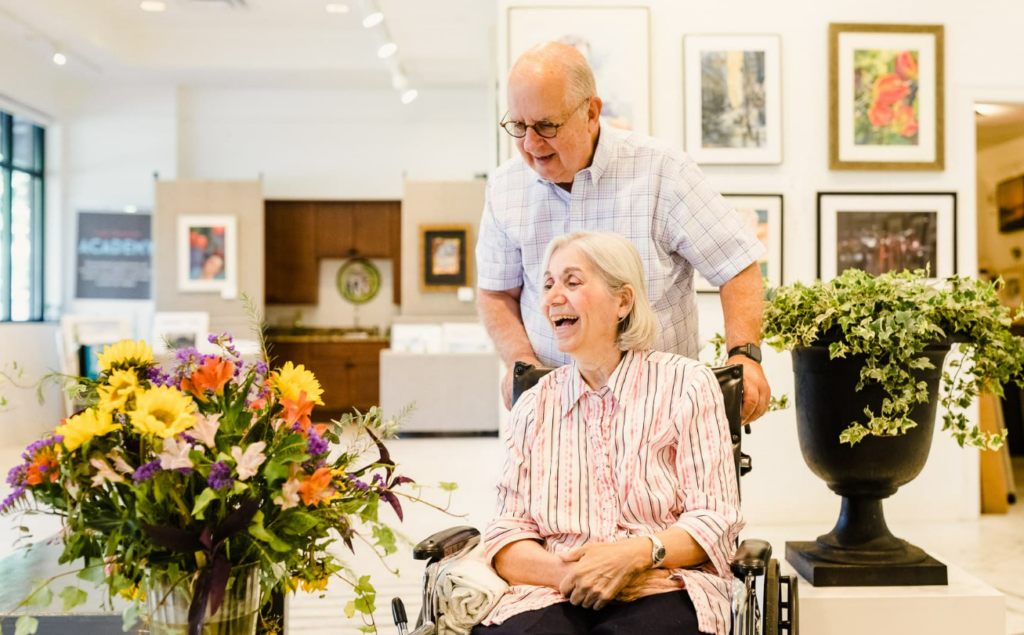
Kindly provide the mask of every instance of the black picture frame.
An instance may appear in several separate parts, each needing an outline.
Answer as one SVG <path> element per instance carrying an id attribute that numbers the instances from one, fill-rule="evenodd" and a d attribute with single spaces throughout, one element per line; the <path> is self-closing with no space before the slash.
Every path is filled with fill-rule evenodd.
<path id="1" fill-rule="evenodd" d="M 998 228 L 1000 233 L 1009 233 L 1024 230 L 1024 175 L 1020 175 L 1003 181 L 996 186 L 996 201 L 998 217 Z"/>
<path id="2" fill-rule="evenodd" d="M 471 272 L 472 261 L 469 256 L 469 243 L 471 236 L 471 227 L 467 225 L 421 225 L 419 245 L 422 270 L 420 278 L 420 292 L 448 292 L 472 285 Z M 453 241 L 457 241 L 455 270 L 450 273 L 438 273 L 439 264 L 436 260 L 437 256 L 437 245 L 442 241 L 447 241 L 449 250 Z M 447 269 L 451 269 L 449 261 Z M 453 256 L 448 254 L 448 259 Z"/>

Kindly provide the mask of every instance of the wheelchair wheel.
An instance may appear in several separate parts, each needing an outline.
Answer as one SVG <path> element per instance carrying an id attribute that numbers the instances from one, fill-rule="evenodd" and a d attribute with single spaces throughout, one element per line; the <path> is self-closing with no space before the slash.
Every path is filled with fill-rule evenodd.
<path id="1" fill-rule="evenodd" d="M 798 635 L 798 578 L 794 576 L 781 576 L 779 561 L 774 559 L 769 562 L 764 581 L 764 599 L 762 631 L 767 635 Z"/>

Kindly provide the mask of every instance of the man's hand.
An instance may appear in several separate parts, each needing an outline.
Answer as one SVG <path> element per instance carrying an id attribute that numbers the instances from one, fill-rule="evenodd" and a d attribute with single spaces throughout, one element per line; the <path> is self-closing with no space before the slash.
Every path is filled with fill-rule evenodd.
<path id="1" fill-rule="evenodd" d="M 651 541 L 645 538 L 635 538 L 609 543 L 592 543 L 558 554 L 564 562 L 577 564 L 562 581 L 559 590 L 575 605 L 598 610 L 607 605 L 640 572 L 646 569 L 651 564 Z"/>
<path id="2" fill-rule="evenodd" d="M 660 568 L 645 570 L 635 575 L 619 592 L 613 599 L 617 602 L 629 602 L 652 595 L 676 591 L 683 589 L 685 585 L 681 580 L 670 579 L 671 572 L 667 569 Z"/>
<path id="3" fill-rule="evenodd" d="M 760 418 L 767 410 L 771 395 L 771 391 L 760 364 L 743 355 L 736 355 L 728 359 L 727 364 L 743 364 L 743 391 L 742 424 L 747 424 Z"/>
<path id="4" fill-rule="evenodd" d="M 515 362 L 509 366 L 502 382 L 501 391 L 505 406 L 507 410 L 511 410 L 512 406 L 512 389 L 514 377 L 514 372 Z M 539 360 L 533 358 L 520 360 L 525 363 L 537 366 L 543 365 Z"/>

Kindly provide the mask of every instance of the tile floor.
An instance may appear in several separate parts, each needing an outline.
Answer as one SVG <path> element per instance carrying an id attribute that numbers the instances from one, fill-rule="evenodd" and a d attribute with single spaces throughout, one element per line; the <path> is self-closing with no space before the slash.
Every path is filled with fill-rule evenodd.
<path id="1" fill-rule="evenodd" d="M 411 558 L 411 544 L 440 529 L 454 525 L 485 526 L 492 512 L 494 485 L 502 463 L 501 443 L 494 438 L 470 439 L 412 439 L 391 441 L 390 448 L 403 473 L 413 476 L 423 485 L 434 485 L 439 481 L 454 481 L 460 484 L 451 501 L 451 512 L 465 517 L 453 517 L 422 505 L 405 503 L 406 520 L 395 527 L 410 542 L 388 560 L 399 576 L 391 575 L 369 550 L 357 548 L 356 555 L 346 553 L 346 560 L 355 571 L 370 574 L 378 592 L 376 620 L 381 633 L 396 633 L 389 614 L 391 597 L 403 597 L 411 617 L 418 610 L 421 566 Z M 959 566 L 1000 590 L 1006 597 L 1006 635 L 1024 635 L 1024 502 L 1011 507 L 1009 515 L 981 517 L 978 521 L 947 523 L 904 523 L 892 526 L 894 533 Z M 358 622 L 346 619 L 341 609 L 352 596 L 341 583 L 333 583 L 324 595 L 296 595 L 290 601 L 289 632 L 295 635 L 357 633 Z M 828 526 L 749 526 L 744 533 L 751 536 L 788 536 L 801 539 L 828 531 Z M 0 558 L 13 552 L 13 542 L 23 534 L 10 519 L 0 519 Z M 41 517 L 23 519 L 36 537 L 52 534 L 58 526 L 54 519 Z M 21 448 L 0 447 L 0 467 L 4 471 L 18 460 Z M 443 506 L 448 495 L 436 488 L 425 488 L 423 497 Z M 1015 461 L 1018 483 L 1024 484 L 1024 461 Z M 0 498 L 6 496 L 5 485 L 0 483 Z"/>

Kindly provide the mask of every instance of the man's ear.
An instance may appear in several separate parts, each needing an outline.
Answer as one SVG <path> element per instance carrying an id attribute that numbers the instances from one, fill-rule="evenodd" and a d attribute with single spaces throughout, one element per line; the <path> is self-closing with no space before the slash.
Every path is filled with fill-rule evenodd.
<path id="1" fill-rule="evenodd" d="M 596 96 L 591 98 L 587 113 L 588 121 L 588 128 L 592 127 L 592 131 L 596 131 L 599 124 L 600 114 L 602 109 L 603 103 L 599 97 Z"/>

